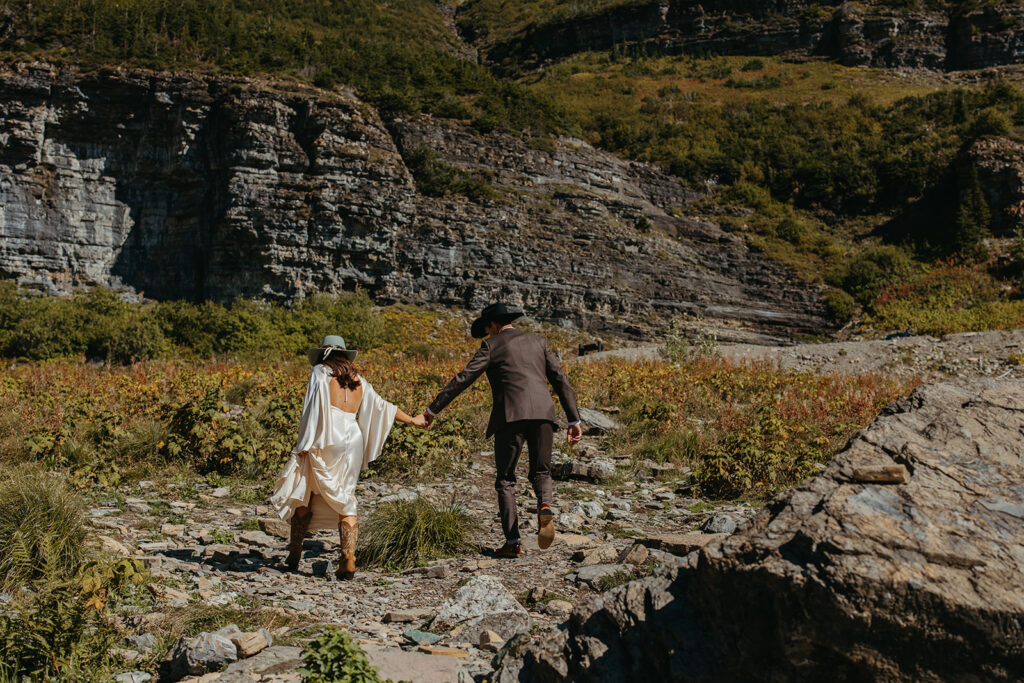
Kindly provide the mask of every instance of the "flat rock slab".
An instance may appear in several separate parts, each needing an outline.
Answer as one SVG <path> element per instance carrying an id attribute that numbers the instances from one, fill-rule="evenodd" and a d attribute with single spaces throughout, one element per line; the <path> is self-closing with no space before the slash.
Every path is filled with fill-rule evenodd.
<path id="1" fill-rule="evenodd" d="M 454 683 L 459 681 L 462 668 L 458 658 L 453 657 L 405 651 L 397 648 L 378 648 L 371 646 L 365 646 L 364 651 L 371 664 L 378 669 L 381 679 L 397 681 L 411 681 L 411 683 Z"/>
<path id="2" fill-rule="evenodd" d="M 673 570 L 614 589 L 575 609 L 564 631 L 544 639 L 520 638 L 510 644 L 494 682 L 575 680 L 582 681 L 654 680 L 697 681 L 772 680 L 1024 681 L 1024 394 L 1024 380 L 974 379 L 924 386 L 892 404 L 816 477 L 769 502 L 742 530 L 702 549 L 696 568 Z M 905 467 L 906 483 L 857 482 L 855 474 L 870 470 Z"/>
<path id="3" fill-rule="evenodd" d="M 639 539 L 639 543 L 647 547 L 671 553 L 675 555 L 684 556 L 695 550 L 703 549 L 713 543 L 728 537 L 730 534 L 700 533 L 695 532 L 682 534 L 660 534 Z"/>
<path id="4" fill-rule="evenodd" d="M 481 574 L 457 590 L 452 598 L 442 606 L 432 624 L 433 630 L 451 630 L 459 628 L 459 638 L 471 643 L 478 641 L 484 631 L 493 630 L 506 640 L 530 629 L 531 621 L 529 614 L 510 591 L 496 577 Z"/>
<path id="5" fill-rule="evenodd" d="M 227 667 L 221 675 L 216 679 L 218 683 L 250 683 L 254 680 L 259 680 L 259 676 L 297 672 L 302 666 L 302 649 L 298 647 L 286 646 L 272 646 L 251 657 L 234 663 Z"/>
<path id="6" fill-rule="evenodd" d="M 588 430 L 588 431 L 605 432 L 616 430 L 621 428 L 622 424 L 613 418 L 594 410 L 581 407 L 579 409 L 580 416 Z"/>

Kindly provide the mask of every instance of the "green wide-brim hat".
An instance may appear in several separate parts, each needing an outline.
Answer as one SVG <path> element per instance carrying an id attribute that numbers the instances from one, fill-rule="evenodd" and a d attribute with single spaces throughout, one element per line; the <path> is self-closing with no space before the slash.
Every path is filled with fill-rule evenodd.
<path id="1" fill-rule="evenodd" d="M 352 362 L 356 357 L 359 351 L 347 349 L 344 339 L 340 336 L 336 335 L 326 335 L 320 347 L 310 348 L 307 353 L 311 365 L 315 365 L 321 362 L 331 355 L 340 355 Z"/>

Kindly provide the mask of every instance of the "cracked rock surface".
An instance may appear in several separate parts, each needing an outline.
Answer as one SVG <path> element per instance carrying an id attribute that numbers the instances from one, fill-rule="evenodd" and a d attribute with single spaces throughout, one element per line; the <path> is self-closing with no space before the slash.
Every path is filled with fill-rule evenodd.
<path id="1" fill-rule="evenodd" d="M 535 642 L 523 637 L 511 643 L 494 680 L 555 680 L 598 681 L 645 677 L 655 680 L 1019 680 L 1024 674 L 1024 446 L 1024 381 L 973 379 L 924 386 L 889 406 L 873 424 L 861 432 L 821 475 L 776 498 L 737 533 L 703 549 L 696 569 L 675 570 L 621 587 L 577 608 L 564 629 Z M 906 484 L 866 484 L 854 480 L 854 470 L 903 464 L 910 474 Z"/>

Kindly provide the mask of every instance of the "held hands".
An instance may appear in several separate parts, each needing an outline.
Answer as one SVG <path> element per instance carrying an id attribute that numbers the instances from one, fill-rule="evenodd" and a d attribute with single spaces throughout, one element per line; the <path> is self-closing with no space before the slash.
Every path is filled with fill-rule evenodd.
<path id="1" fill-rule="evenodd" d="M 567 440 L 569 444 L 577 444 L 582 438 L 582 429 L 580 424 L 574 424 L 576 425 L 569 426 L 567 430 Z"/>
<path id="2" fill-rule="evenodd" d="M 422 428 L 429 428 L 430 422 L 428 416 L 424 413 L 420 413 L 420 414 L 412 418 L 411 425 Z"/>

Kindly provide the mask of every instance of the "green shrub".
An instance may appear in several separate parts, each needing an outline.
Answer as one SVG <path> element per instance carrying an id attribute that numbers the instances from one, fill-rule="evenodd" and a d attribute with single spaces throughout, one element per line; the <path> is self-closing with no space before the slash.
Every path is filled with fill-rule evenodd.
<path id="1" fill-rule="evenodd" d="M 438 506 L 421 496 L 411 501 L 399 500 L 378 504 L 367 521 L 361 525 L 359 556 L 362 563 L 393 570 L 422 565 L 430 561 L 477 550 L 468 537 L 474 526 L 471 518 L 460 505 L 453 504 Z"/>
<path id="2" fill-rule="evenodd" d="M 829 281 L 847 292 L 862 306 L 869 307 L 885 288 L 911 275 L 915 270 L 915 265 L 905 250 L 894 246 L 885 245 L 870 248 L 854 257 L 837 270 L 829 275 Z"/>
<path id="3" fill-rule="evenodd" d="M 371 665 L 356 641 L 347 632 L 336 626 L 328 626 L 322 630 L 320 634 L 308 643 L 303 650 L 304 668 L 301 670 L 305 683 L 385 683 L 375 667 Z"/>
<path id="4" fill-rule="evenodd" d="M 851 295 L 842 290 L 834 288 L 827 288 L 822 297 L 830 317 L 837 322 L 845 323 L 853 319 L 857 313 L 857 302 Z"/>
<path id="5" fill-rule="evenodd" d="M 497 198 L 497 192 L 481 177 L 450 165 L 442 160 L 436 151 L 424 144 L 403 152 L 403 157 L 410 172 L 413 176 L 420 192 L 429 196 L 439 197 L 452 194 L 463 195 L 475 201 Z M 489 128 L 480 132 L 489 132 Z M 473 126 L 477 126 L 476 120 Z"/>
<path id="6" fill-rule="evenodd" d="M 114 325 L 105 326 L 92 335 L 86 347 L 86 357 L 118 364 L 130 364 L 137 361 L 155 358 L 163 354 L 167 348 L 167 343 L 160 325 L 156 319 L 143 313 L 137 313 L 126 315 Z"/>
<path id="7" fill-rule="evenodd" d="M 469 455 L 469 443 L 466 438 L 471 429 L 470 425 L 455 413 L 433 423 L 431 430 L 425 430 L 397 427 L 392 430 L 380 457 L 371 464 L 371 471 L 376 475 L 390 477 L 443 477 L 459 470 L 460 466 Z"/>
<path id="8" fill-rule="evenodd" d="M 814 471 L 814 464 L 826 460 L 828 455 L 824 448 L 813 441 L 795 444 L 788 442 L 789 427 L 773 405 L 766 403 L 758 408 L 756 420 L 750 428 L 726 433 L 718 445 L 708 450 L 696 464 L 693 476 L 703 495 L 715 498 L 727 498 L 753 494 L 759 497 L 766 498 L 810 476 Z"/>
<path id="9" fill-rule="evenodd" d="M 0 481 L 0 578 L 0 587 L 7 591 L 45 577 L 56 580 L 74 576 L 83 561 L 84 555 L 85 530 L 79 498 L 60 477 L 48 474 L 38 467 L 25 466 L 6 473 Z"/>
<path id="10" fill-rule="evenodd" d="M 64 581 L 37 587 L 30 600 L 17 602 L 0 617 L 0 649 L 4 654 L 0 667 L 0 680 L 101 680 L 96 671 L 101 670 L 110 662 L 109 650 L 116 645 L 119 638 L 100 610 L 87 605 L 80 585 L 72 581 Z"/>

